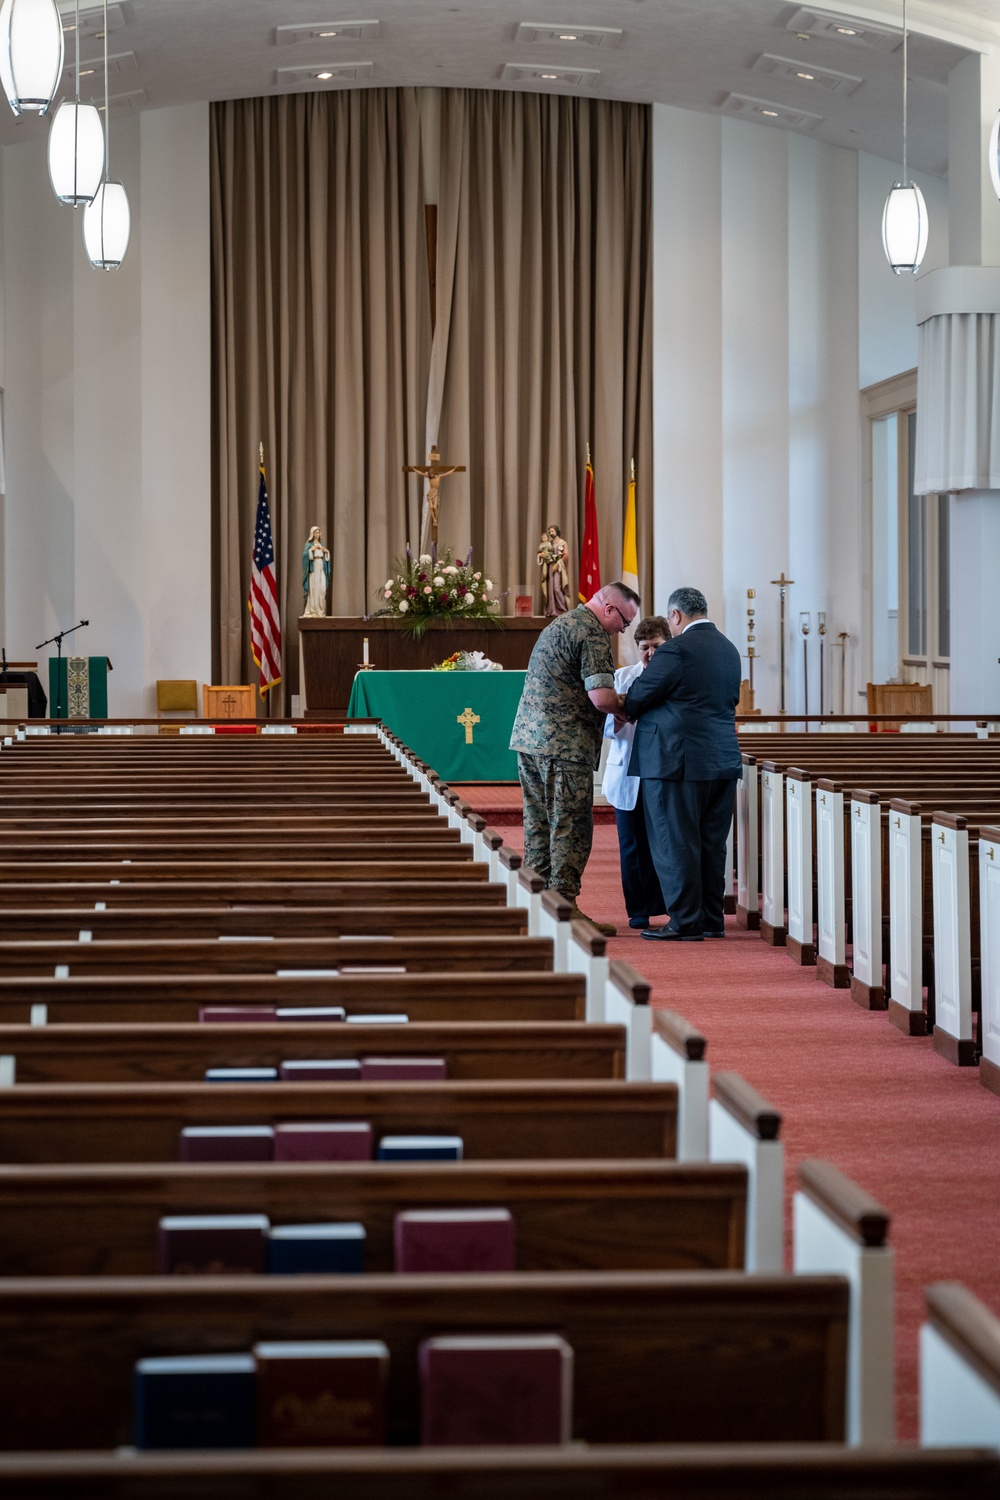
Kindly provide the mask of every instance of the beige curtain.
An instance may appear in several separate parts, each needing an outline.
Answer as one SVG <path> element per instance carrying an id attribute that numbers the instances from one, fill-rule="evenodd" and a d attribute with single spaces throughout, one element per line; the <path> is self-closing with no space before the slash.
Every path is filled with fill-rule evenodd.
<path id="1" fill-rule="evenodd" d="M 536 554 L 542 526 L 558 524 L 570 547 L 572 594 L 578 582 L 586 444 L 590 442 L 594 466 L 603 582 L 620 576 L 623 520 L 630 459 L 636 459 L 640 573 L 644 595 L 651 598 L 652 478 L 651 394 L 650 113 L 646 106 L 535 94 L 454 90 L 442 94 L 437 318 L 428 404 L 428 439 L 437 437 L 445 462 L 466 462 L 469 472 L 442 483 L 442 534 L 463 550 L 469 542 L 491 576 L 512 591 L 527 581 L 541 607 Z"/>
<path id="2" fill-rule="evenodd" d="M 527 583 L 540 605 L 536 550 L 543 525 L 558 523 L 570 547 L 572 593 L 577 585 L 586 443 L 594 455 L 603 580 L 618 577 L 629 461 L 635 457 L 638 484 L 639 562 L 644 595 L 650 597 L 652 524 L 650 180 L 650 112 L 647 106 L 503 92 L 443 91 L 441 100 L 436 329 L 432 349 L 420 160 L 420 118 L 415 90 L 349 91 L 222 103 L 212 107 L 212 217 L 214 368 L 214 554 L 218 612 L 217 681 L 252 681 L 246 610 L 260 438 L 264 440 L 282 596 L 285 685 L 298 685 L 296 619 L 302 608 L 300 556 L 310 525 L 319 524 L 334 555 L 329 612 L 359 615 L 377 606 L 375 592 L 408 540 L 419 540 L 423 484 L 400 473 L 438 439 L 444 461 L 468 470 L 441 482 L 441 540 L 463 553 L 471 543 L 486 572 L 505 590 Z"/>
<path id="3" fill-rule="evenodd" d="M 318 524 L 333 555 L 328 610 L 357 615 L 375 608 L 375 591 L 419 524 L 422 482 L 401 472 L 423 454 L 430 326 L 417 99 L 413 89 L 334 92 L 228 102 L 212 106 L 212 235 L 215 565 L 218 635 L 215 669 L 223 682 L 254 681 L 246 610 L 257 490 L 258 443 L 263 438 L 281 593 L 285 688 L 296 689 L 298 678 L 297 618 L 302 612 L 301 554 L 310 526 Z"/>

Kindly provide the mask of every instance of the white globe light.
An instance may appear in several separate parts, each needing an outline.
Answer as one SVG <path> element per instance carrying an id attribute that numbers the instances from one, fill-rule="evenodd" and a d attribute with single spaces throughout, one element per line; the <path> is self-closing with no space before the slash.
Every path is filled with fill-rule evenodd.
<path id="1" fill-rule="evenodd" d="M 95 268 L 109 270 L 117 269 L 122 263 L 128 247 L 130 232 L 130 210 L 126 191 L 121 182 L 106 182 L 100 185 L 92 201 L 84 210 L 83 223 L 84 242 L 90 262 Z"/>
<path id="2" fill-rule="evenodd" d="M 1000 112 L 993 122 L 988 149 L 988 162 L 991 180 L 996 195 L 1000 199 Z"/>
<path id="3" fill-rule="evenodd" d="M 56 110 L 50 127 L 48 145 L 49 178 L 58 201 L 78 207 L 90 202 L 100 186 L 104 168 L 104 133 L 100 113 L 94 105 L 64 102 Z"/>
<path id="4" fill-rule="evenodd" d="M 25 112 L 44 114 L 52 103 L 63 70 L 64 42 L 61 20 L 54 0 L 4 0 L 0 12 L 0 80 L 15 116 Z"/>
<path id="5" fill-rule="evenodd" d="M 918 185 L 895 183 L 887 198 L 883 212 L 882 231 L 885 254 L 894 273 L 898 275 L 904 272 L 917 273 L 927 247 L 929 223 L 925 201 Z"/>

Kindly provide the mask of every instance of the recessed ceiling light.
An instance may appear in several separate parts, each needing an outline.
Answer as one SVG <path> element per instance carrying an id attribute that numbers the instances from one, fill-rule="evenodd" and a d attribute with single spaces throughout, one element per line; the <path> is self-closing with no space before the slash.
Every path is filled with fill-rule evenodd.
<path id="1" fill-rule="evenodd" d="M 554 73 L 544 73 L 540 75 L 543 80 L 556 80 L 558 77 L 558 75 Z"/>
<path id="2" fill-rule="evenodd" d="M 762 115 L 773 117 L 778 117 L 778 113 L 776 110 L 765 109 L 761 110 Z"/>
<path id="3" fill-rule="evenodd" d="M 577 34 L 559 34 L 559 40 L 572 41 L 578 40 Z"/>
<path id="4" fill-rule="evenodd" d="M 799 71 L 795 74 L 798 78 L 809 81 L 815 81 L 815 75 L 804 71 Z"/>
<path id="5" fill-rule="evenodd" d="M 318 78 L 316 79 L 325 81 L 331 79 L 333 75 L 330 71 L 319 72 L 316 76 Z"/>
<path id="6" fill-rule="evenodd" d="M 92 68 L 88 69 L 80 69 L 80 77 L 87 76 L 91 76 L 95 71 L 95 69 Z"/>
<path id="7" fill-rule="evenodd" d="M 838 34 L 846 36 L 854 36 L 858 35 L 857 29 L 845 26 L 837 26 L 835 29 Z"/>
<path id="8" fill-rule="evenodd" d="M 324 31 L 319 33 L 320 38 L 328 38 L 337 36 L 337 31 L 333 30 L 329 31 Z"/>

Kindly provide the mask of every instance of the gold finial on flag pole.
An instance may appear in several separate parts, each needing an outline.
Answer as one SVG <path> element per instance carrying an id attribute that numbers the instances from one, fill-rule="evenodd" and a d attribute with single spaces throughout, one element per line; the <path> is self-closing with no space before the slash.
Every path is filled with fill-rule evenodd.
<path id="1" fill-rule="evenodd" d="M 634 456 L 630 462 L 630 478 L 634 483 L 635 477 L 635 467 Z"/>
<path id="2" fill-rule="evenodd" d="M 591 454 L 589 440 L 586 445 L 586 463 L 589 465 L 591 462 Z"/>
<path id="3" fill-rule="evenodd" d="M 259 444 L 259 451 L 260 465 L 262 469 L 264 465 L 264 450 L 263 441 L 261 440 Z"/>

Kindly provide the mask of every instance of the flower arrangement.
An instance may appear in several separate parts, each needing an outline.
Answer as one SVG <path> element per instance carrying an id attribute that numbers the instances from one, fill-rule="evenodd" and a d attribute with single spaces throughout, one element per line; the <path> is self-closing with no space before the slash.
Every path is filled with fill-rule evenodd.
<path id="1" fill-rule="evenodd" d="M 472 652 L 464 651 L 457 651 L 436 665 L 432 670 L 439 671 L 503 671 L 502 664 L 493 661 L 482 652 L 477 650 Z"/>
<path id="2" fill-rule="evenodd" d="M 418 637 L 423 634 L 431 620 L 476 619 L 501 624 L 495 613 L 501 601 L 487 597 L 494 587 L 492 580 L 473 568 L 471 548 L 463 564 L 454 562 L 451 549 L 437 549 L 415 556 L 407 545 L 405 560 L 397 563 L 394 574 L 388 579 L 380 593 L 382 605 L 372 613 L 376 616 L 396 617 L 408 632 Z"/>

